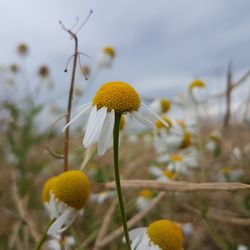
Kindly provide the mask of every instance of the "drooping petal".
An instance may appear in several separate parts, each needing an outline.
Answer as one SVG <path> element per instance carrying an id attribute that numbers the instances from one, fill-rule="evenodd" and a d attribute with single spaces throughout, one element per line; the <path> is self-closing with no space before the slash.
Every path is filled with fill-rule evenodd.
<path id="1" fill-rule="evenodd" d="M 150 128 L 154 128 L 153 129 L 155 128 L 155 124 L 151 121 L 147 119 L 142 116 L 137 112 L 135 112 L 137 111 L 133 112 L 133 116 L 140 122 L 146 126 Z"/>
<path id="2" fill-rule="evenodd" d="M 98 111 L 96 107 L 94 107 L 91 112 L 87 125 L 86 133 L 84 137 L 83 144 L 86 148 L 97 141 L 100 135 L 101 130 L 103 126 L 103 124 L 107 114 L 107 108 L 105 107 L 103 107 L 100 109 Z"/>
<path id="3" fill-rule="evenodd" d="M 113 109 L 112 111 L 107 113 L 106 118 L 103 125 L 98 142 L 98 153 L 99 155 L 103 155 L 110 146 L 110 140 L 112 141 L 113 130 L 114 126 L 114 120 L 115 114 Z"/>
<path id="4" fill-rule="evenodd" d="M 137 237 L 143 233 L 145 232 L 146 228 L 147 227 L 138 227 L 140 228 L 136 228 L 129 231 L 129 239 L 132 241 Z"/>
<path id="5" fill-rule="evenodd" d="M 48 230 L 47 234 L 53 236 L 61 233 L 69 227 L 75 218 L 77 214 L 76 211 L 70 208 L 68 209 L 67 209 L 54 221 Z"/>
<path id="6" fill-rule="evenodd" d="M 64 132 L 67 127 L 68 127 L 81 116 L 86 114 L 87 113 L 88 113 L 91 108 L 91 103 L 88 103 L 84 105 L 83 104 L 81 112 L 73 118 L 70 122 L 66 124 L 64 128 L 63 127 L 62 132 Z"/>
<path id="7" fill-rule="evenodd" d="M 147 113 L 149 115 L 153 118 L 151 119 L 156 119 L 161 121 L 161 123 L 167 127 L 169 127 L 169 124 L 165 121 L 158 115 L 152 111 L 145 105 L 142 103 L 141 108 L 142 106 Z"/>

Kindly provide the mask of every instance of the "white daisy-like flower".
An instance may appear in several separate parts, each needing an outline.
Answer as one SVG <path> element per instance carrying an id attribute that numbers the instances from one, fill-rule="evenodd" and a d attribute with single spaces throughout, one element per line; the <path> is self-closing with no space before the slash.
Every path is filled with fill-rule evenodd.
<path id="1" fill-rule="evenodd" d="M 151 104 L 150 102 L 149 108 L 153 111 L 159 115 L 163 114 L 164 113 L 168 112 L 171 107 L 171 101 L 165 98 L 159 98 L 155 99 Z"/>
<path id="2" fill-rule="evenodd" d="M 106 201 L 112 198 L 116 195 L 116 192 L 114 191 L 101 191 L 103 192 L 92 194 L 91 193 L 90 200 L 93 202 L 95 202 L 99 204 L 103 204 Z"/>
<path id="3" fill-rule="evenodd" d="M 88 178 L 85 174 L 81 172 L 76 170 L 71 170 L 63 173 L 58 176 L 53 177 L 48 180 L 45 184 L 43 188 L 42 198 L 45 206 L 48 211 L 51 218 L 54 222 L 52 224 L 49 228 L 47 233 L 52 236 L 55 236 L 62 233 L 64 231 L 70 226 L 78 214 L 80 214 L 85 204 L 88 199 L 90 192 L 90 184 Z"/>
<path id="4" fill-rule="evenodd" d="M 152 191 L 148 189 L 146 189 L 142 190 L 139 194 L 137 199 L 136 200 L 136 205 L 137 209 L 141 211 L 142 210 L 146 208 L 151 200 L 152 200 L 153 196 L 154 196 Z"/>
<path id="5" fill-rule="evenodd" d="M 191 135 L 188 130 L 184 127 L 178 122 L 173 123 L 167 116 L 161 116 L 161 118 L 169 124 L 169 129 L 162 125 L 162 123 L 158 120 L 156 120 L 155 124 L 157 128 L 157 131 L 155 131 L 154 136 L 154 142 L 153 140 L 154 147 L 157 153 L 160 154 L 166 152 L 172 152 L 178 149 L 182 149 L 188 147 L 191 143 Z"/>
<path id="6" fill-rule="evenodd" d="M 65 128 L 71 124 L 74 121 L 81 116 L 89 119 L 86 126 L 86 132 L 83 141 L 83 145 L 87 147 L 95 143 L 99 144 L 98 145 L 98 151 L 99 155 L 103 155 L 106 151 L 108 149 L 112 147 L 113 132 L 115 117 L 116 113 L 122 114 L 131 118 L 134 118 L 141 123 L 151 128 L 156 128 L 153 121 L 158 118 L 164 125 L 168 127 L 168 125 L 163 119 L 153 112 L 143 104 L 142 104 L 139 96 L 135 89 L 127 83 L 121 82 L 109 82 L 102 85 L 94 97 L 92 103 L 85 104 L 82 109 L 81 113 L 76 116 L 71 122 L 67 124 Z M 148 118 L 145 116 L 146 114 Z"/>
<path id="7" fill-rule="evenodd" d="M 164 182 L 168 182 L 174 180 L 176 176 L 176 172 L 173 171 L 168 169 L 162 170 L 158 167 L 156 166 L 150 166 L 149 169 L 150 174 L 154 176 L 158 181 Z"/>
<path id="8" fill-rule="evenodd" d="M 159 220 L 154 222 L 147 227 L 137 228 L 129 231 L 129 237 L 131 241 L 131 246 L 132 250 L 182 250 L 183 240 L 182 230 L 179 225 L 171 221 L 163 219 L 165 220 Z"/>
<path id="9" fill-rule="evenodd" d="M 231 167 L 223 167 L 219 172 L 216 177 L 217 181 L 222 182 L 231 182 L 238 181 L 243 177 L 244 173 L 245 172 L 241 169 L 234 169 Z"/>
<path id="10" fill-rule="evenodd" d="M 195 79 L 188 87 L 189 92 L 191 99 L 191 101 L 195 102 L 195 104 L 199 104 L 204 103 L 208 100 L 208 94 L 206 88 L 206 87 L 203 81 L 199 79 Z"/>
<path id="11" fill-rule="evenodd" d="M 100 53 L 99 62 L 99 66 L 103 68 L 109 68 L 111 67 L 116 54 L 115 49 L 112 47 L 107 47 L 103 48 L 101 55 Z"/>
<path id="12" fill-rule="evenodd" d="M 73 249 L 76 243 L 74 237 L 70 236 L 66 236 L 62 237 L 59 235 L 55 236 L 54 235 L 53 239 L 49 240 L 47 243 L 48 249 L 51 250 L 68 250 Z"/>

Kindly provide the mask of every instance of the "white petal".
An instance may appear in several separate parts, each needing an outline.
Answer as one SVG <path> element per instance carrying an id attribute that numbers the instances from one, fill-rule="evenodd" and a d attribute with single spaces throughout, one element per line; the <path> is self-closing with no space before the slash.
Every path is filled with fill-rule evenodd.
<path id="1" fill-rule="evenodd" d="M 145 111 L 147 111 L 148 114 L 152 116 L 151 117 L 155 118 L 161 121 L 161 123 L 167 127 L 169 127 L 169 124 L 165 121 L 158 115 L 152 111 L 145 105 L 142 103 L 142 107 L 143 107 Z"/>
<path id="2" fill-rule="evenodd" d="M 150 247 L 150 239 L 148 237 L 146 232 L 145 232 L 140 243 L 136 249 L 137 250 L 147 250 L 154 249 L 154 247 L 153 249 L 151 245 Z"/>
<path id="3" fill-rule="evenodd" d="M 157 177 L 161 177 L 163 174 L 163 172 L 157 167 L 153 166 L 149 168 L 149 172 L 154 176 Z"/>
<path id="4" fill-rule="evenodd" d="M 61 247 L 59 241 L 55 239 L 51 240 L 49 240 L 47 244 L 49 250 L 61 250 Z"/>
<path id="5" fill-rule="evenodd" d="M 129 231 L 129 239 L 132 241 L 137 237 L 143 233 L 144 233 L 147 228 L 145 227 L 138 227 L 140 228 L 136 228 Z"/>
<path id="6" fill-rule="evenodd" d="M 97 110 L 97 109 L 95 106 L 92 110 L 88 121 L 86 133 L 84 137 L 83 144 L 86 148 L 87 147 L 96 142 L 98 139 L 100 135 L 101 130 L 103 126 L 103 124 L 107 114 L 107 108 L 105 107 L 100 108 L 102 109 Z"/>
<path id="7" fill-rule="evenodd" d="M 77 214 L 76 213 L 74 210 L 69 208 L 70 209 L 65 210 L 55 221 L 50 227 L 48 230 L 47 234 L 53 236 L 58 234 L 62 232 L 68 228 L 71 224 L 75 218 Z"/>
<path id="8" fill-rule="evenodd" d="M 109 147 L 110 145 L 110 140 L 112 140 L 113 136 L 112 138 L 113 133 L 114 123 L 115 113 L 113 109 L 112 111 L 107 113 L 106 118 L 103 125 L 98 142 L 98 153 L 99 155 L 103 155 Z"/>
<path id="9" fill-rule="evenodd" d="M 137 111 L 133 112 L 133 116 L 140 122 L 146 126 L 151 128 L 153 129 L 155 128 L 155 124 L 151 121 L 147 119 L 142 116 L 137 112 L 135 112 Z"/>
<path id="10" fill-rule="evenodd" d="M 68 127 L 76 120 L 81 116 L 87 113 L 91 108 L 91 103 L 86 103 L 88 104 L 83 105 L 82 110 L 79 114 L 74 117 L 70 122 L 66 124 L 64 128 L 62 130 L 63 133 L 67 127 Z"/>

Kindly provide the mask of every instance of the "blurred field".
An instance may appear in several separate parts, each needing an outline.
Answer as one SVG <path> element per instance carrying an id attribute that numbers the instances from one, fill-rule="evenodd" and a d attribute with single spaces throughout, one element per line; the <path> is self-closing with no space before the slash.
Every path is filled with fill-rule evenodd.
<path id="1" fill-rule="evenodd" d="M 41 199 L 41 195 L 44 182 L 49 178 L 63 171 L 63 160 L 59 159 L 63 153 L 63 135 L 61 131 L 64 121 L 55 123 L 56 119 L 64 114 L 63 107 L 57 107 L 45 101 L 44 96 L 49 100 L 54 84 L 48 72 L 43 68 L 38 71 L 36 84 L 31 86 L 27 83 L 31 89 L 23 96 L 13 97 L 13 93 L 20 93 L 23 87 L 19 85 L 19 76 L 25 75 L 24 71 L 20 65 L 19 73 L 8 67 L 3 67 L 1 73 L 3 86 L 2 91 L 0 121 L 0 153 L 1 157 L 0 172 L 0 207 L 1 211 L 0 224 L 0 249 L 34 249 L 35 245 L 42 233 L 49 219 Z M 184 249 L 195 250 L 238 249 L 239 245 L 250 246 L 250 194 L 248 190 L 230 192 L 226 191 L 159 192 L 159 190 L 153 190 L 148 202 L 154 206 L 144 215 L 145 210 L 141 210 L 135 205 L 142 189 L 124 189 L 125 204 L 128 220 L 133 218 L 132 228 L 149 225 L 155 220 L 166 218 L 170 219 L 189 229 L 184 234 Z M 241 183 L 250 184 L 250 136 L 247 115 L 241 119 L 229 113 L 230 117 L 225 125 L 225 112 L 222 117 L 204 115 L 205 105 L 201 104 L 195 122 L 196 131 L 192 133 L 192 142 L 185 147 L 176 149 L 174 154 L 180 154 L 192 147 L 199 153 L 198 165 L 189 168 L 185 171 L 176 170 L 173 181 L 183 181 L 196 183 L 205 182 Z M 113 233 L 117 228 L 121 227 L 119 209 L 116 203 L 115 193 L 108 198 L 98 202 L 90 199 L 85 209 L 83 216 L 78 216 L 73 225 L 62 236 L 71 235 L 75 237 L 75 244 L 71 249 L 125 249 L 125 245 L 121 241 L 123 233 Z M 155 132 L 142 129 L 132 129 L 127 131 L 125 123 L 125 130 L 121 132 L 120 157 L 121 177 L 125 180 L 133 179 L 148 180 L 158 179 L 150 173 L 149 168 L 154 165 L 163 170 L 169 163 L 161 162 L 157 159 L 162 153 L 157 152 L 154 143 Z M 83 125 L 81 121 L 71 131 L 70 138 L 69 165 L 71 170 L 80 168 L 86 157 L 90 157 L 84 170 L 91 180 L 92 193 L 108 192 L 102 184 L 114 180 L 112 150 L 108 151 L 104 156 L 98 156 L 94 147 L 91 153 L 82 146 Z M 107 229 L 101 241 L 101 246 L 94 248 L 99 231 L 103 224 L 105 216 Z M 81 103 L 86 86 L 76 89 L 74 107 Z M 215 140 L 216 144 L 214 148 L 207 148 L 207 143 L 212 139 L 215 129 L 220 136 Z M 173 111 L 170 116 L 174 121 L 175 110 L 184 108 L 173 101 Z M 183 119 L 186 124 L 191 116 L 187 111 Z M 226 89 L 223 99 L 226 103 L 229 88 Z M 244 109 L 248 109 L 246 100 Z M 106 216 L 110 212 L 110 219 Z M 138 221 L 135 216 L 139 216 Z"/>

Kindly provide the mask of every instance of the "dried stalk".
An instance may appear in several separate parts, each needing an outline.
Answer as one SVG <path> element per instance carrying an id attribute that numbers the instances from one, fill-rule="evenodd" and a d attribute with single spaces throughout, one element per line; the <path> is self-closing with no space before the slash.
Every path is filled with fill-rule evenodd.
<path id="1" fill-rule="evenodd" d="M 18 211 L 20 215 L 26 223 L 29 228 L 30 231 L 32 236 L 36 241 L 39 240 L 40 236 L 40 232 L 37 229 L 39 228 L 35 221 L 28 210 L 23 200 L 19 196 L 16 184 L 16 179 L 13 173 L 12 194 L 12 196 L 15 204 L 16 204 Z"/>
<path id="2" fill-rule="evenodd" d="M 154 189 L 162 191 L 179 192 L 184 192 L 207 191 L 235 191 L 246 190 L 250 189 L 250 185 L 249 184 L 237 183 L 216 183 L 210 182 L 198 183 L 194 183 L 177 181 L 173 181 L 166 183 L 158 181 L 152 180 L 122 180 L 121 183 L 122 188 L 127 189 L 136 189 L 147 188 Z M 106 183 L 100 185 L 105 189 L 115 189 L 115 182 L 108 182 Z"/>
<path id="3" fill-rule="evenodd" d="M 217 209 L 209 208 L 209 211 L 207 215 L 208 218 L 211 219 L 221 222 L 229 224 L 233 224 L 243 226 L 250 226 L 250 219 L 248 218 L 233 217 L 231 216 L 227 213 Z M 185 205 L 182 205 L 184 208 L 196 214 L 197 215 L 201 215 L 201 214 L 200 210 L 189 205 L 183 204 Z"/>
<path id="4" fill-rule="evenodd" d="M 145 209 L 141 211 L 129 220 L 127 223 L 129 229 L 135 225 L 136 223 L 140 221 L 159 203 L 164 196 L 165 194 L 164 192 L 160 192 L 149 204 Z M 123 235 L 123 227 L 120 227 L 112 232 L 108 235 L 101 241 L 99 242 L 98 247 L 100 248 L 105 246 L 120 236 Z"/>
<path id="5" fill-rule="evenodd" d="M 95 245 L 94 244 L 93 250 L 98 250 L 101 248 L 98 246 L 103 238 L 106 234 L 108 230 L 112 217 L 112 216 L 114 213 L 117 205 L 117 201 L 118 200 L 114 199 L 111 204 L 104 217 L 103 222 L 100 228 L 99 233 L 96 240 Z"/>

